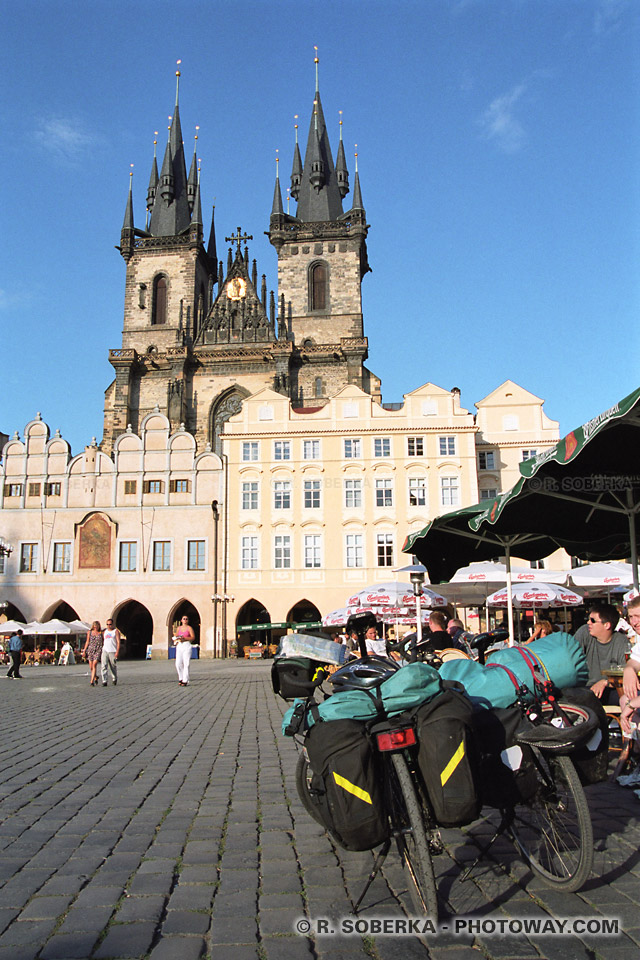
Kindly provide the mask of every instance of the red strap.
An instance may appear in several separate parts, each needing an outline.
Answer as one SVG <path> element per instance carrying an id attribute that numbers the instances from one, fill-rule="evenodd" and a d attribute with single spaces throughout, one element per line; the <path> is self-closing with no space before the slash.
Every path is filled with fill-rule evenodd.
<path id="1" fill-rule="evenodd" d="M 505 671 L 511 680 L 515 687 L 518 693 L 522 687 L 526 685 L 520 683 L 520 682 L 514 673 L 509 668 L 502 664 L 494 662 L 491 662 L 484 665 L 488 668 L 499 668 Z"/>

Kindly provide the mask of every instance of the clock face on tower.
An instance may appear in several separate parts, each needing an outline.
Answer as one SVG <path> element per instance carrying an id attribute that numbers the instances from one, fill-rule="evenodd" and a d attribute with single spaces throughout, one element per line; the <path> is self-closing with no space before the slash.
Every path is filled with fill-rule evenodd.
<path id="1" fill-rule="evenodd" d="M 245 297 L 246 291 L 246 282 L 243 278 L 235 277 L 228 282 L 226 288 L 226 294 L 229 300 L 239 300 Z"/>

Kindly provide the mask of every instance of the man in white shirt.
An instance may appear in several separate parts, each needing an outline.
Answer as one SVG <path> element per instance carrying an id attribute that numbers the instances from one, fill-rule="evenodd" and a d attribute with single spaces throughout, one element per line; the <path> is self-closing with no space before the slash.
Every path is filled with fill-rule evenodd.
<path id="1" fill-rule="evenodd" d="M 106 621 L 106 627 L 103 634 L 103 646 L 101 660 L 102 686 L 106 688 L 108 680 L 108 671 L 110 671 L 112 676 L 113 684 L 117 685 L 117 658 L 119 654 L 121 637 L 120 632 L 115 626 L 111 618 Z"/>

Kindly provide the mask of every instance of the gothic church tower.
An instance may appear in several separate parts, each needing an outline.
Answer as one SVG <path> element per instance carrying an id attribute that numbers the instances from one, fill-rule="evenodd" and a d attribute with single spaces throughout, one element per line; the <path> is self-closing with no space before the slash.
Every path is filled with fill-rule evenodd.
<path id="1" fill-rule="evenodd" d="M 226 239 L 229 245 L 226 268 L 217 258 L 213 216 L 207 245 L 204 239 L 198 162 L 195 150 L 188 175 L 181 129 L 177 70 L 176 99 L 160 172 L 154 150 L 147 196 L 145 229 L 135 227 L 131 180 L 119 249 L 126 263 L 124 319 L 121 348 L 109 351 L 116 377 L 105 393 L 103 450 L 110 454 L 116 438 L 130 426 L 135 433 L 146 415 L 157 409 L 166 414 L 173 430 L 183 427 L 195 436 L 200 451 L 208 445 L 220 452 L 220 435 L 227 419 L 239 410 L 243 399 L 267 386 L 288 397 L 296 408 L 322 405 L 345 384 L 355 384 L 379 396 L 380 382 L 366 369 L 367 341 L 363 333 L 361 281 L 368 268 L 366 249 L 367 226 L 356 169 L 352 210 L 343 214 L 342 200 L 350 189 L 342 139 L 334 166 L 317 85 L 304 166 L 296 143 L 292 193 L 299 203 L 296 217 L 284 213 L 278 176 L 276 181 L 269 236 L 278 253 L 279 292 L 268 294 L 265 274 L 259 283 L 256 261 L 249 262 L 248 242 L 253 238 L 239 228 Z"/>
<path id="2" fill-rule="evenodd" d="M 355 172 L 352 208 L 343 212 L 343 200 L 349 192 L 349 179 L 340 123 L 340 138 L 335 165 L 324 117 L 318 82 L 318 60 L 316 56 L 316 86 L 305 155 L 303 164 L 296 135 L 290 193 L 298 205 L 295 217 L 284 212 L 279 179 L 275 187 L 269 237 L 278 254 L 278 289 L 291 335 L 302 360 L 297 376 L 299 405 L 312 405 L 318 398 L 333 394 L 345 384 L 356 384 L 367 392 L 379 395 L 381 383 L 363 366 L 369 350 L 363 327 L 361 283 L 369 269 L 366 242 L 368 229 L 357 168 Z"/>

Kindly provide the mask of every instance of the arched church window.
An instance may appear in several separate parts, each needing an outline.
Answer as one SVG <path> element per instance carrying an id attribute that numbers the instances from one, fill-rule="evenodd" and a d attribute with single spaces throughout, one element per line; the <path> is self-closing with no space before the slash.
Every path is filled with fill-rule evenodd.
<path id="1" fill-rule="evenodd" d="M 327 293 L 328 277 L 328 272 L 326 264 L 319 262 L 311 266 L 310 277 L 310 306 L 312 310 L 326 310 L 328 299 Z"/>
<path id="2" fill-rule="evenodd" d="M 154 282 L 154 291 L 152 321 L 152 325 L 162 325 L 167 323 L 167 281 L 165 276 L 158 276 Z"/>
<path id="3" fill-rule="evenodd" d="M 315 397 L 320 399 L 323 395 L 323 382 L 321 377 L 315 377 Z"/>

